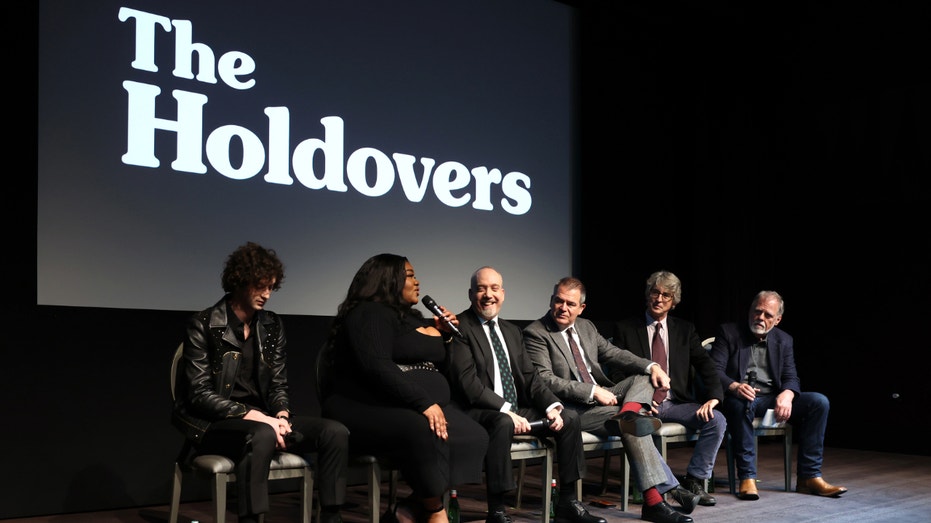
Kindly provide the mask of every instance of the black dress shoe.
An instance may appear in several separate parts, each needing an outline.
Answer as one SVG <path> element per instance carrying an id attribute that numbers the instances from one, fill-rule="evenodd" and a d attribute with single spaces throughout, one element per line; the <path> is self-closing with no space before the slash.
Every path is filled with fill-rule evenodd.
<path id="1" fill-rule="evenodd" d="M 714 506 L 716 503 L 716 499 L 705 490 L 704 485 L 704 481 L 689 475 L 686 475 L 680 482 L 682 487 L 699 496 L 699 504 L 703 506 Z"/>
<path id="2" fill-rule="evenodd" d="M 633 412 L 634 411 L 618 412 L 618 414 L 606 421 L 604 425 L 609 434 L 616 436 L 623 434 L 627 434 L 639 437 L 646 436 L 652 434 L 662 426 L 662 422 L 658 418 Z"/>
<path id="3" fill-rule="evenodd" d="M 567 521 L 575 523 L 607 523 L 605 519 L 600 517 L 594 516 L 590 514 L 580 501 L 576 500 L 572 500 L 567 503 L 560 503 L 556 506 L 555 515 L 556 522 L 563 522 Z"/>
<path id="4" fill-rule="evenodd" d="M 320 519 L 320 523 L 342 523 L 341 513 L 337 512 L 321 512 Z"/>
<path id="5" fill-rule="evenodd" d="M 672 506 L 665 502 L 659 502 L 661 503 L 651 506 L 644 505 L 642 508 L 641 519 L 646 521 L 650 521 L 656 523 L 694 523 L 692 518 L 675 510 Z"/>
<path id="6" fill-rule="evenodd" d="M 678 486 L 667 492 L 671 498 L 675 500 L 681 507 L 680 513 L 688 514 L 692 513 L 700 501 L 700 496 L 680 486 Z"/>
<path id="7" fill-rule="evenodd" d="M 513 523 L 510 517 L 504 510 L 498 510 L 488 515 L 486 519 L 486 523 Z"/>

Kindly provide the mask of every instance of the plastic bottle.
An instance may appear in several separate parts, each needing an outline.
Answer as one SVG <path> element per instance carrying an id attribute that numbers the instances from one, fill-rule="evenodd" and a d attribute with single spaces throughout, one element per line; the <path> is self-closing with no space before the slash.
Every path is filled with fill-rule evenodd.
<path id="1" fill-rule="evenodd" d="M 637 488 L 632 488 L 632 498 L 631 502 L 635 504 L 644 504 L 643 493 Z"/>
<path id="2" fill-rule="evenodd" d="M 447 511 L 449 523 L 460 523 L 460 506 L 459 506 L 457 490 L 453 489 L 450 492 L 450 497 Z"/>
<path id="3" fill-rule="evenodd" d="M 558 503 L 559 495 L 559 490 L 557 485 L 557 481 L 554 477 L 551 481 L 551 498 L 549 510 L 550 510 L 550 520 L 555 522 L 556 514 L 556 507 Z"/>

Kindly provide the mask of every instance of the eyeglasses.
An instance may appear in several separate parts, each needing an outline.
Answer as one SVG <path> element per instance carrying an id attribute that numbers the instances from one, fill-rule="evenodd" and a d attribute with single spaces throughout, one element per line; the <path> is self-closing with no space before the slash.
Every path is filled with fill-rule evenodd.
<path id="1" fill-rule="evenodd" d="M 655 289 L 651 290 L 649 294 L 651 298 L 656 299 L 660 299 L 663 301 L 668 301 L 673 299 L 673 295 L 669 293 L 664 292 L 662 293 Z"/>

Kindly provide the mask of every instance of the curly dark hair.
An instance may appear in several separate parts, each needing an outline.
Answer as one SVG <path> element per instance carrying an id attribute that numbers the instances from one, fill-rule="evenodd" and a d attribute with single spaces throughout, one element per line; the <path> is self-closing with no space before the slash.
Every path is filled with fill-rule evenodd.
<path id="1" fill-rule="evenodd" d="M 276 280 L 271 290 L 278 291 L 284 279 L 284 266 L 273 249 L 267 249 L 256 243 L 250 241 L 239 247 L 228 256 L 222 274 L 221 279 L 223 290 L 228 293 L 232 293 L 250 286 L 257 286 L 273 279 Z"/>

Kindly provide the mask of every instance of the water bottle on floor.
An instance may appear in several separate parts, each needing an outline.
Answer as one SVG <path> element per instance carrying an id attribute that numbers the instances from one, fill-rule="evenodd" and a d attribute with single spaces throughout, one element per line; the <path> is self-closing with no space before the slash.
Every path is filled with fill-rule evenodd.
<path id="1" fill-rule="evenodd" d="M 559 490 L 557 485 L 557 481 L 554 477 L 551 481 L 551 498 L 549 510 L 550 512 L 550 519 L 551 521 L 555 520 L 556 516 L 556 506 L 558 503 L 559 494 Z"/>
<path id="2" fill-rule="evenodd" d="M 453 489 L 450 492 L 450 497 L 447 511 L 449 523 L 460 523 L 460 506 L 459 506 L 457 490 Z"/>

